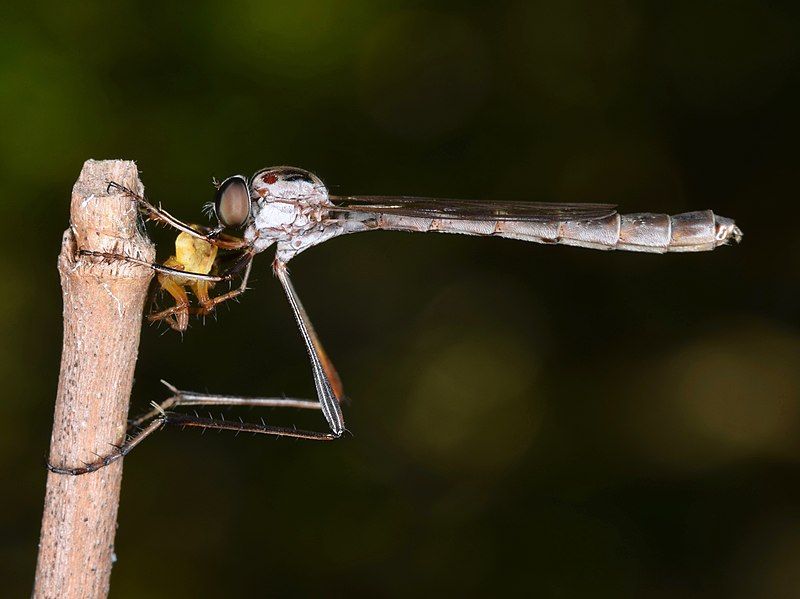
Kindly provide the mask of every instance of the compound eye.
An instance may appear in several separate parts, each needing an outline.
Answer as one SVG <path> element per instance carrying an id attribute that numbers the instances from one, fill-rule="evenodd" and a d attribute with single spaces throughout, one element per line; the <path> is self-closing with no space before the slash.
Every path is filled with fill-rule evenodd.
<path id="1" fill-rule="evenodd" d="M 244 177 L 238 175 L 227 179 L 220 185 L 217 192 L 215 207 L 216 215 L 222 225 L 229 228 L 238 228 L 245 224 L 250 214 L 251 202 L 248 186 Z"/>

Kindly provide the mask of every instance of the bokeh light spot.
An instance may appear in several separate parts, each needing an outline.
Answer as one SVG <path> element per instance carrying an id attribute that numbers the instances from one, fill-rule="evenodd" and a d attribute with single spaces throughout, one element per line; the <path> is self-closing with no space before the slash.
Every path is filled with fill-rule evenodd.
<path id="1" fill-rule="evenodd" d="M 797 455 L 797 439 L 800 416 L 800 336 L 790 334 L 765 322 L 734 323 L 722 329 L 709 330 L 652 368 L 641 368 L 635 386 L 638 397 L 638 434 L 644 447 L 652 456 L 683 469 L 691 469 L 759 455 Z"/>
<path id="2" fill-rule="evenodd" d="M 502 333 L 464 330 L 456 341 L 445 343 L 422 343 L 424 349 L 414 357 L 422 365 L 417 375 L 403 417 L 402 435 L 408 449 L 423 461 L 440 469 L 469 471 L 473 476 L 488 475 L 501 471 L 521 457 L 536 436 L 542 413 L 542 403 L 535 390 L 535 383 L 538 371 L 538 360 L 524 341 L 509 331 Z"/>

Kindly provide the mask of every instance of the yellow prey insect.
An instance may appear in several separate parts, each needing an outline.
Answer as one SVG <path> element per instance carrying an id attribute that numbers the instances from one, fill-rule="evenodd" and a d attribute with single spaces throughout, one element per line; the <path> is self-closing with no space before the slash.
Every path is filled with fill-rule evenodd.
<path id="1" fill-rule="evenodd" d="M 161 272 L 156 275 L 160 289 L 170 294 L 175 301 L 175 306 L 147 315 L 150 322 L 165 320 L 173 330 L 184 332 L 188 326 L 190 310 L 190 301 L 186 290 L 187 286 L 194 295 L 201 307 L 194 312 L 201 315 L 208 314 L 215 305 L 209 295 L 209 290 L 215 283 L 211 281 L 184 277 L 176 274 Z M 218 248 L 204 240 L 182 231 L 177 237 L 175 243 L 175 254 L 164 261 L 164 266 L 177 270 L 207 275 L 211 273 L 217 258 Z M 203 226 L 189 225 L 198 232 L 202 232 Z"/>

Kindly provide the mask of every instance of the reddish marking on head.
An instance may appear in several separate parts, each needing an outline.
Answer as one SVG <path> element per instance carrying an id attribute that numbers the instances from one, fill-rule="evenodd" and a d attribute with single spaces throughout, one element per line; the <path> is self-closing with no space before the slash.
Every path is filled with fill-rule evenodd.
<path id="1" fill-rule="evenodd" d="M 262 179 L 266 184 L 271 184 L 269 185 L 276 183 L 277 179 L 276 175 L 272 173 L 268 173 L 264 175 L 263 174 Z"/>

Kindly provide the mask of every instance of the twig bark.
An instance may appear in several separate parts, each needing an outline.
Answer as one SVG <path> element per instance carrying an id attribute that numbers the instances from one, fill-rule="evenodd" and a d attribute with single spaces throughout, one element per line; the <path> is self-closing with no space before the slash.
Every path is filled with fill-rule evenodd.
<path id="1" fill-rule="evenodd" d="M 49 459 L 53 465 L 75 467 L 112 451 L 111 443 L 119 443 L 124 439 L 133 374 L 138 350 L 143 307 L 152 271 L 144 267 L 122 262 L 102 262 L 76 254 L 78 249 L 122 253 L 152 262 L 155 248 L 139 228 L 136 204 L 118 192 L 107 194 L 107 181 L 115 181 L 141 193 L 142 188 L 135 162 L 90 160 L 86 162 L 71 195 L 71 226 L 64 234 L 58 266 L 62 286 L 64 327 L 63 348 Z M 122 473 L 122 459 L 93 473 L 80 476 L 48 474 L 34 595 L 41 598 L 104 597 L 108 594 Z"/>

